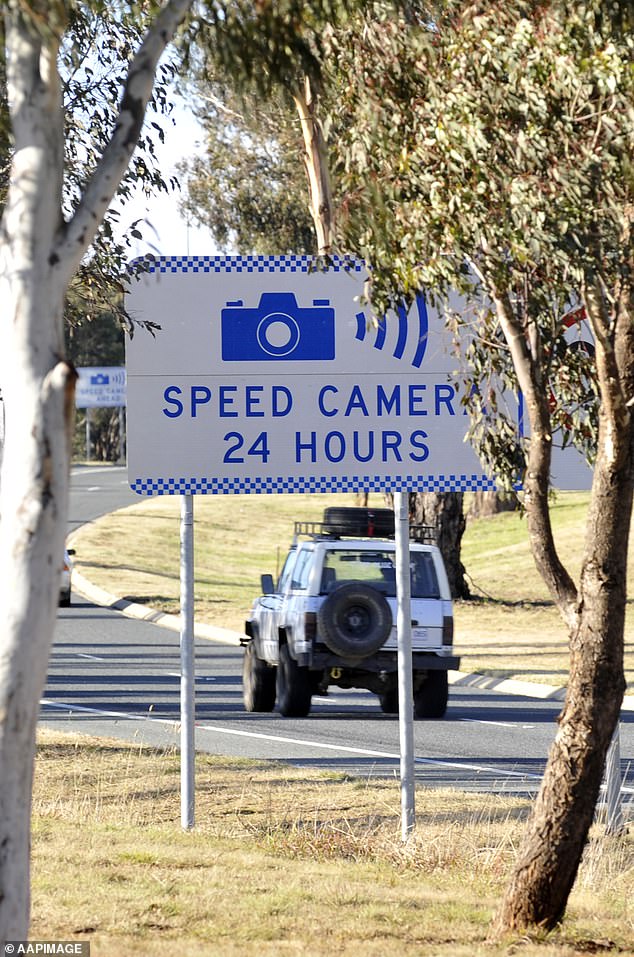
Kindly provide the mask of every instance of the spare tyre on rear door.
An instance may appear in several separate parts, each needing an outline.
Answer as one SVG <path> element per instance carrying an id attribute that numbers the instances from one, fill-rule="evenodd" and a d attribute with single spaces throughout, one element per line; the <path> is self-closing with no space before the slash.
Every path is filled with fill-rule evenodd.
<path id="1" fill-rule="evenodd" d="M 383 645 L 390 633 L 392 626 L 392 613 L 386 598 L 376 589 L 358 582 L 352 582 L 338 587 L 331 593 L 318 611 L 318 631 L 329 650 L 343 658 L 362 659 L 374 653 Z"/>

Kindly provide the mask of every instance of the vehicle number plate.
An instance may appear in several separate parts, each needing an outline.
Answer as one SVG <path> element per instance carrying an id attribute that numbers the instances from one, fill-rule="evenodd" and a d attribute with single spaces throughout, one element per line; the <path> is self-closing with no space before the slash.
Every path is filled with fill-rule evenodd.
<path id="1" fill-rule="evenodd" d="M 412 639 L 420 641 L 426 641 L 428 637 L 428 629 L 426 628 L 414 627 L 412 630 Z"/>

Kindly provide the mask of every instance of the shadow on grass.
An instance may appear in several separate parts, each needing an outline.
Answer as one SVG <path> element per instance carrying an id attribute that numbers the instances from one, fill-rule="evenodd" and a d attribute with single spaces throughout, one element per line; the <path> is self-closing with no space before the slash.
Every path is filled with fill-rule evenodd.
<path id="1" fill-rule="evenodd" d="M 516 608 L 557 608 L 556 603 L 551 599 L 515 599 L 515 600 L 500 598 L 488 595 L 472 595 L 466 599 L 453 599 L 454 605 L 461 608 L 472 606 L 486 606 Z M 634 605 L 634 597 L 626 599 L 626 605 Z"/>

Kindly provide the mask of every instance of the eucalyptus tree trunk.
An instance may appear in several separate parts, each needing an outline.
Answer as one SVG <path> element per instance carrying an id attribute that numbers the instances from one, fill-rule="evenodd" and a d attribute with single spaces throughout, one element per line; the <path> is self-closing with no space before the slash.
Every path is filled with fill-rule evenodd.
<path id="1" fill-rule="evenodd" d="M 437 532 L 437 539 L 447 572 L 452 598 L 463 599 L 470 597 L 470 592 L 465 576 L 465 568 L 461 561 L 461 543 L 466 524 L 463 510 L 464 496 L 463 492 L 425 493 L 409 493 L 409 510 L 412 523 L 433 526 Z"/>
<path id="2" fill-rule="evenodd" d="M 4 5 L 8 97 L 13 133 L 13 155 L 10 182 L 0 228 L 0 385 L 6 417 L 0 486 L 0 753 L 0 940 L 27 939 L 29 921 L 29 860 L 31 799 L 36 727 L 56 618 L 60 572 L 66 531 L 75 372 L 64 357 L 63 316 L 65 292 L 122 178 L 138 138 L 158 61 L 191 0 L 171 0 L 157 17 L 130 68 L 117 126 L 71 220 L 63 219 L 64 125 L 57 60 L 60 39 L 66 28 L 67 3 L 11 0 Z"/>
<path id="3" fill-rule="evenodd" d="M 494 491 L 478 491 L 473 494 L 472 502 L 468 512 L 469 518 L 488 518 L 503 512 L 514 511 L 518 510 L 519 506 L 519 499 L 515 493 L 506 493 Z"/>
<path id="4" fill-rule="evenodd" d="M 50 643 L 54 628 L 65 533 L 74 374 L 63 358 L 63 329 L 64 275 L 53 255 L 60 218 L 63 162 L 63 134 L 61 98 L 53 45 L 47 48 L 31 35 L 22 18 L 16 12 L 7 23 L 7 40 L 11 48 L 7 66 L 16 147 L 11 176 L 21 187 L 10 189 L 3 215 L 0 254 L 0 299 L 2 303 L 1 378 L 6 418 L 6 430 L 0 489 L 0 600 L 3 611 L 0 675 L 0 938 L 26 937 L 29 908 L 29 863 L 30 801 L 39 698 L 45 681 Z"/>
<path id="5" fill-rule="evenodd" d="M 597 347 L 597 372 L 600 391 L 599 440 L 585 536 L 585 545 L 578 590 L 558 558 L 549 521 L 548 498 L 551 440 L 547 398 L 525 339 L 513 318 L 509 303 L 499 299 L 496 304 L 530 413 L 531 433 L 525 500 L 529 534 L 536 563 L 568 626 L 570 639 L 570 674 L 565 701 L 537 799 L 533 807 L 513 874 L 492 928 L 494 936 L 533 925 L 551 929 L 561 920 L 577 873 L 599 795 L 606 757 L 618 719 L 625 687 L 623 653 L 628 539 L 631 519 L 634 458 L 634 427 L 630 409 L 634 386 L 634 337 L 631 288 L 624 282 L 624 290 L 608 305 L 608 298 L 588 283 L 583 292 Z"/>
<path id="6" fill-rule="evenodd" d="M 465 569 L 460 559 L 462 538 L 466 524 L 463 507 L 464 494 L 460 492 L 431 493 L 411 492 L 408 497 L 409 524 L 430 526 L 434 529 L 435 537 L 444 560 L 452 598 L 464 599 L 471 596 L 465 576 Z M 389 492 L 384 495 L 386 505 L 393 509 L 394 502 L 393 493 Z"/>
<path id="7" fill-rule="evenodd" d="M 315 228 L 319 255 L 325 256 L 331 253 L 334 228 L 334 215 L 326 143 L 309 79 L 305 77 L 303 84 L 294 91 L 294 100 L 300 121 L 304 143 L 304 160 L 309 183 L 310 209 Z M 437 529 L 439 546 L 444 558 L 452 596 L 456 598 L 467 598 L 470 594 L 465 575 L 465 569 L 460 560 L 461 542 L 465 526 L 462 493 L 410 493 L 410 516 L 414 523 L 432 525 Z M 367 503 L 367 492 L 360 491 L 356 494 L 358 502 L 364 496 Z M 391 492 L 388 497 L 393 504 Z"/>
<path id="8" fill-rule="evenodd" d="M 325 256 L 331 252 L 333 231 L 333 209 L 326 143 L 321 122 L 317 114 L 316 104 L 309 78 L 304 76 L 303 84 L 294 91 L 293 96 L 301 126 L 304 145 L 304 161 L 308 179 L 310 199 L 309 206 L 315 229 L 319 256 Z"/>
<path id="9" fill-rule="evenodd" d="M 626 595 L 626 570 L 628 537 L 632 505 L 631 438 L 629 428 L 622 435 L 618 467 L 605 460 L 605 450 L 595 470 L 591 513 L 588 520 L 577 618 L 570 634 L 570 672 L 565 702 L 544 775 L 511 880 L 494 925 L 494 931 L 518 930 L 530 925 L 553 928 L 563 917 L 593 819 L 603 775 L 605 760 L 618 719 L 625 686 L 623 670 L 623 638 Z"/>

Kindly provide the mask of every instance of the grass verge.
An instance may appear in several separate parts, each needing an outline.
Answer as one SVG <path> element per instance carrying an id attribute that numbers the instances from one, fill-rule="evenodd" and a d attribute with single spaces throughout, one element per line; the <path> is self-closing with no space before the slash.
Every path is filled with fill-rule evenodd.
<path id="1" fill-rule="evenodd" d="M 566 631 L 532 561 L 524 519 L 519 513 L 505 513 L 489 519 L 469 522 L 464 538 L 462 555 L 475 600 L 456 603 L 456 652 L 462 656 L 463 669 L 503 677 L 517 677 L 559 686 L 566 682 L 568 664 Z M 291 540 L 294 519 L 319 520 L 326 505 L 352 505 L 352 495 L 279 495 L 199 496 L 195 503 L 196 620 L 240 631 L 253 598 L 260 592 L 259 574 L 278 570 Z M 74 535 L 77 568 L 85 577 L 112 594 L 171 613 L 179 611 L 179 500 L 170 496 L 146 500 L 101 519 Z M 588 493 L 560 493 L 552 505 L 555 539 L 562 559 L 574 576 L 579 573 Z M 625 633 L 625 666 L 629 692 L 634 693 L 634 625 L 630 601 Z M 383 507 L 381 495 L 370 496 L 370 505 Z M 634 539 L 629 563 L 634 571 Z"/>
<path id="2" fill-rule="evenodd" d="M 563 928 L 554 934 L 487 943 L 488 925 L 507 878 L 528 806 L 519 798 L 417 789 L 417 835 L 405 846 L 400 839 L 400 795 L 398 781 L 364 781 L 272 764 L 197 755 L 197 828 L 189 834 L 179 829 L 179 759 L 176 753 L 41 730 L 39 741 L 33 805 L 33 939 L 90 939 L 93 957 L 158 957 L 176 953 L 181 957 L 331 957 L 495 957 L 517 953 L 525 957 L 559 957 L 604 952 L 634 956 L 634 838 L 605 838 L 598 826 L 587 848 Z"/>

